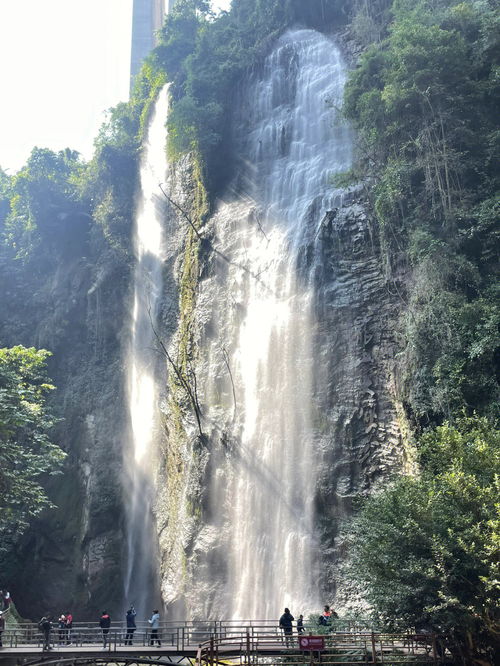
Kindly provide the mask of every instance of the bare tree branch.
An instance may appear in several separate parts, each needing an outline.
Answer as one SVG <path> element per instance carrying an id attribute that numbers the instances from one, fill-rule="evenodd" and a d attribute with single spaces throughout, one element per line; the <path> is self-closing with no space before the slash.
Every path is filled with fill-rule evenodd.
<path id="1" fill-rule="evenodd" d="M 174 371 L 181 385 L 184 389 L 191 403 L 195 415 L 200 436 L 205 441 L 205 435 L 202 428 L 201 421 L 202 416 L 197 397 L 178 365 L 174 361 L 155 327 L 151 315 L 151 311 L 149 307 L 148 314 L 153 332 L 162 352 L 167 359 Z"/>

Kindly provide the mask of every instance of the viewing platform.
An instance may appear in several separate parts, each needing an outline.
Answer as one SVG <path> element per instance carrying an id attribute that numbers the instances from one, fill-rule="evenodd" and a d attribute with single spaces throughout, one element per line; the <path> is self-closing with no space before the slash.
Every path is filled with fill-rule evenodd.
<path id="1" fill-rule="evenodd" d="M 305 626 L 305 632 L 299 635 L 294 628 L 293 636 L 285 636 L 276 622 L 261 621 L 235 622 L 214 621 L 210 622 L 162 622 L 159 632 L 161 645 L 151 645 L 151 631 L 145 622 L 138 622 L 130 645 L 126 627 L 121 623 L 113 623 L 108 633 L 104 637 L 102 630 L 89 623 L 75 623 L 70 631 L 55 627 L 50 636 L 50 649 L 43 649 L 43 636 L 35 623 L 24 624 L 15 629 L 7 629 L 3 635 L 3 646 L 0 650 L 0 666 L 30 666 L 56 664 L 156 664 L 163 665 L 178 664 L 183 661 L 195 666 L 212 666 L 229 662 L 242 665 L 254 664 L 297 666 L 304 664 L 374 664 L 388 662 L 392 664 L 436 664 L 451 663 L 451 657 L 446 651 L 442 638 L 432 634 L 411 632 L 392 634 L 373 631 L 366 626 L 340 622 L 313 644 L 321 649 L 303 649 L 305 638 L 317 634 L 318 627 Z"/>

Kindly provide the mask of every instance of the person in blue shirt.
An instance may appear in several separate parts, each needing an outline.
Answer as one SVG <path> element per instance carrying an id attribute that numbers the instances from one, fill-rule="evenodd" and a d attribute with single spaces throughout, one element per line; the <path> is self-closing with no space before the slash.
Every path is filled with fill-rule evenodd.
<path id="1" fill-rule="evenodd" d="M 151 626 L 151 631 L 150 644 L 152 647 L 156 641 L 159 648 L 161 646 L 161 641 L 159 635 L 160 619 L 159 610 L 153 610 L 152 617 L 148 621 Z"/>

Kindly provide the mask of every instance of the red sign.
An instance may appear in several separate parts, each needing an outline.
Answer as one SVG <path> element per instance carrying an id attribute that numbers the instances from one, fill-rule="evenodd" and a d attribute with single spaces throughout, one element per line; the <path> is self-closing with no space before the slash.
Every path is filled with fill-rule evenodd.
<path id="1" fill-rule="evenodd" d="M 299 645 L 300 649 L 305 650 L 325 650 L 325 640 L 324 636 L 299 636 Z"/>

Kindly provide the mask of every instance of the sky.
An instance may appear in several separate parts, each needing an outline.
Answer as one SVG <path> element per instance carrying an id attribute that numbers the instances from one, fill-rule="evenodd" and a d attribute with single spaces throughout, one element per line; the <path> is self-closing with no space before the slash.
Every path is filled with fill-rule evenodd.
<path id="1" fill-rule="evenodd" d="M 0 166 L 10 174 L 22 167 L 34 146 L 59 150 L 67 147 L 79 151 L 86 160 L 92 156 L 93 141 L 104 118 L 107 109 L 128 98 L 132 10 L 132 0 L 0 0 L 0 82 L 3 102 L 0 106 Z M 214 9 L 227 9 L 231 0 L 213 0 Z"/>

